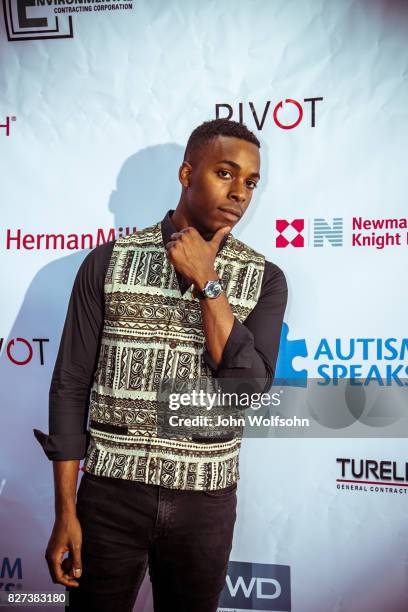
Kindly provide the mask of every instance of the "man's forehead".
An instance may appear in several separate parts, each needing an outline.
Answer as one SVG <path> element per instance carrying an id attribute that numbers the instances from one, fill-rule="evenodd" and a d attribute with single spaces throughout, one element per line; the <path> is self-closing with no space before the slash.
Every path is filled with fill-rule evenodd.
<path id="1" fill-rule="evenodd" d="M 251 163 L 258 166 L 260 157 L 259 154 L 259 149 L 255 144 L 236 137 L 224 136 L 217 136 L 209 141 L 206 148 L 205 155 L 211 163 L 216 163 L 225 160 L 230 160 L 235 161 L 238 163 Z"/>

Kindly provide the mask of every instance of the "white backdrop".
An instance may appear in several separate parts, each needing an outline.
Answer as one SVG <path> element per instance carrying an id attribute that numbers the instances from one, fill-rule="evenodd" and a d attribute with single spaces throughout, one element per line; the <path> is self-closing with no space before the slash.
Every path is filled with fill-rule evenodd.
<path id="1" fill-rule="evenodd" d="M 48 389 L 72 283 L 86 249 L 46 247 L 44 234 L 63 234 L 66 242 L 75 235 L 128 226 L 142 228 L 161 219 L 167 210 L 176 206 L 180 191 L 177 172 L 189 134 L 200 122 L 216 117 L 216 105 L 230 105 L 237 121 L 241 102 L 244 121 L 261 141 L 261 182 L 245 219 L 232 233 L 284 269 L 289 285 L 289 297 L 279 363 L 280 372 L 320 377 L 323 364 L 359 365 L 363 378 L 374 363 L 383 375 L 386 365 L 407 367 L 406 354 L 384 360 L 372 347 L 364 355 L 360 344 L 350 360 L 315 354 L 323 338 L 333 347 L 337 337 L 348 347 L 352 338 L 394 338 L 400 344 L 405 335 L 407 229 L 388 228 L 395 242 L 382 247 L 353 245 L 353 217 L 367 222 L 362 235 L 378 237 L 387 231 L 378 220 L 406 218 L 408 110 L 408 6 L 404 1 L 240 0 L 198 1 L 135 0 L 130 8 L 72 14 L 72 37 L 45 38 L 54 27 L 53 8 L 23 6 L 28 22 L 19 21 L 17 0 L 11 0 L 0 19 L 0 188 L 2 211 L 0 283 L 2 290 L 0 513 L 0 589 L 54 590 L 43 556 L 53 522 L 52 468 L 33 436 L 32 427 L 48 430 Z M 408 502 L 403 485 L 395 492 L 338 489 L 339 457 L 396 462 L 402 470 L 407 459 L 405 439 L 342 439 L 284 439 L 245 440 L 241 454 L 237 523 L 230 565 L 243 577 L 249 567 L 256 580 L 262 563 L 267 576 L 276 576 L 280 566 L 290 567 L 290 579 L 281 581 L 282 597 L 269 590 L 269 597 L 244 578 L 234 592 L 232 572 L 222 601 L 225 608 L 306 612 L 401 612 L 406 609 L 408 572 L 406 512 Z M 304 219 L 304 247 L 276 248 L 277 219 Z M 342 219 L 338 246 L 325 236 L 322 247 L 314 246 L 315 220 Z M 273 119 L 273 109 L 283 100 L 278 116 L 281 123 L 292 124 L 298 115 L 295 106 L 285 99 L 297 100 L 304 110 L 303 120 L 293 129 L 281 129 Z M 150 588 L 146 578 L 135 611 L 152 611 Z M 68 15 L 58 15 L 60 33 L 70 33 Z M 250 104 L 260 119 L 269 102 L 262 129 L 257 128 Z M 315 103 L 315 126 L 311 125 L 311 103 L 304 98 L 323 98 Z M 46 27 L 31 21 L 49 15 Z M 15 364 L 30 355 L 28 344 L 34 353 L 26 365 Z"/>

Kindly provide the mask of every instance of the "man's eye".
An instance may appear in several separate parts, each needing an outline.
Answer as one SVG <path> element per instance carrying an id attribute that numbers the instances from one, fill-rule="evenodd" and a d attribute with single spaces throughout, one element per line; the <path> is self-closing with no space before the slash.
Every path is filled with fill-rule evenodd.
<path id="1" fill-rule="evenodd" d="M 231 173 L 229 171 L 223 170 L 219 170 L 218 173 L 220 176 L 220 173 L 223 173 L 231 176 Z M 222 178 L 226 178 L 225 176 Z"/>
<path id="2" fill-rule="evenodd" d="M 253 181 L 248 181 L 248 183 L 247 183 L 250 188 L 252 189 L 257 188 L 257 184 Z"/>

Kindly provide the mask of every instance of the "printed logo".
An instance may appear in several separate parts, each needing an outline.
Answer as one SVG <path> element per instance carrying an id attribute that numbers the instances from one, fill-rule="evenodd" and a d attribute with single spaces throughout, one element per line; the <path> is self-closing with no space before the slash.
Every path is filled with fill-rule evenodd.
<path id="1" fill-rule="evenodd" d="M 6 32 L 9 41 L 22 41 L 44 39 L 50 39 L 73 38 L 73 28 L 72 15 L 104 12 L 108 14 L 114 12 L 133 9 L 133 3 L 125 0 L 3 0 L 3 6 Z"/>
<path id="2" fill-rule="evenodd" d="M 338 490 L 357 492 L 368 492 L 392 494 L 407 495 L 408 489 L 408 462 L 403 463 L 389 460 L 384 460 L 345 458 L 336 458 L 339 476 L 336 480 Z"/>
<path id="3" fill-rule="evenodd" d="M 347 230 L 347 245 L 354 248 L 373 248 L 381 250 L 387 247 L 403 247 L 408 245 L 408 218 L 388 218 L 366 219 L 359 217 L 352 217 L 345 229 L 343 217 L 334 217 L 330 220 L 320 217 L 309 219 L 295 219 L 291 221 L 286 219 L 275 219 L 275 248 L 285 248 L 289 246 L 298 247 L 322 247 L 326 246 L 337 247 L 345 246 L 344 234 Z M 307 238 L 307 243 L 303 236 L 303 231 Z"/>
<path id="4" fill-rule="evenodd" d="M 268 123 L 272 123 L 280 129 L 289 130 L 293 129 L 300 125 L 306 119 L 308 119 L 310 127 L 316 127 L 316 103 L 323 101 L 323 97 L 303 98 L 303 104 L 296 100 L 289 98 L 279 101 L 271 110 L 271 102 L 269 99 L 262 110 L 256 109 L 253 102 L 248 102 L 249 108 L 251 112 L 250 119 L 244 116 L 244 102 L 238 102 L 238 116 L 237 120 L 241 123 L 245 122 L 248 126 L 253 118 L 256 130 L 262 130 L 269 115 L 270 119 Z M 215 119 L 221 118 L 220 113 L 222 108 L 226 108 L 228 113 L 225 119 L 232 119 L 234 115 L 234 109 L 231 103 L 215 103 Z"/>
<path id="5" fill-rule="evenodd" d="M 296 370 L 293 366 L 293 360 L 297 357 L 308 357 L 308 352 L 305 339 L 290 340 L 288 337 L 289 331 L 289 327 L 284 321 L 282 326 L 279 351 L 276 366 L 276 374 L 275 379 L 283 382 L 277 384 L 284 384 L 284 381 L 288 381 L 288 385 L 303 387 L 307 386 L 307 378 L 308 374 L 306 369 L 300 370 Z"/>
<path id="6" fill-rule="evenodd" d="M 320 217 L 313 219 L 311 224 L 313 235 L 313 247 L 321 247 L 325 246 L 326 242 L 332 246 L 338 247 L 343 245 L 343 219 L 339 217 L 335 217 L 330 221 Z M 305 243 L 303 233 L 305 226 L 305 219 L 295 219 L 291 221 L 284 219 L 277 219 L 275 223 L 275 227 L 277 235 L 275 241 L 276 248 L 285 248 L 289 246 L 298 247 L 304 247 Z"/>
<path id="7" fill-rule="evenodd" d="M 9 557 L 5 557 L 1 560 L 0 575 L 0 591 L 5 591 L 22 590 L 23 586 L 21 582 L 23 577 L 22 570 L 21 558 L 16 558 L 13 563 Z"/>
<path id="8" fill-rule="evenodd" d="M 291 612 L 290 566 L 229 561 L 226 583 L 220 598 L 219 612 L 224 609 L 270 611 Z"/>
<path id="9" fill-rule="evenodd" d="M 6 250 L 81 250 L 92 249 L 98 246 L 122 237 L 128 236 L 136 232 L 136 227 L 123 226 L 116 228 L 111 228 L 107 231 L 103 228 L 99 228 L 93 233 L 43 233 L 33 234 L 23 232 L 20 228 L 15 230 L 6 229 Z"/>
<path id="10" fill-rule="evenodd" d="M 278 219 L 276 222 L 276 228 L 278 235 L 276 238 L 276 248 L 284 248 L 290 245 L 297 247 L 304 247 L 304 238 L 302 234 L 304 227 L 304 219 L 295 219 L 290 222 L 285 219 Z"/>
<path id="11" fill-rule="evenodd" d="M 315 218 L 313 226 L 313 247 L 323 247 L 325 238 L 333 246 L 338 247 L 343 245 L 343 218 L 333 218 L 331 226 L 324 218 Z"/>
<path id="12" fill-rule="evenodd" d="M 33 361 L 43 366 L 45 362 L 44 357 L 44 343 L 49 342 L 49 338 L 34 338 L 29 341 L 25 338 L 17 337 L 8 340 L 5 346 L 5 352 L 3 358 L 18 366 L 24 366 Z M 4 338 L 0 338 L 0 353 L 3 347 Z"/>
<path id="13" fill-rule="evenodd" d="M 16 116 L 6 116 L 5 121 L 4 123 L 0 123 L 0 131 L 1 129 L 0 135 L 1 133 L 7 137 L 11 136 L 10 135 L 11 129 L 11 123 L 16 121 Z"/>
<path id="14" fill-rule="evenodd" d="M 394 385 L 400 387 L 408 386 L 408 368 L 407 364 L 408 356 L 408 338 L 381 338 L 367 337 L 319 338 L 313 344 L 304 338 L 293 340 L 288 338 L 289 328 L 284 321 L 282 328 L 275 377 L 277 384 L 285 384 L 285 379 L 290 386 L 306 386 L 309 374 L 307 369 L 296 370 L 292 362 L 297 357 L 308 357 L 315 370 L 314 378 L 319 379 L 319 385 L 323 386 L 336 385 L 339 380 L 351 380 L 354 386 L 366 386 L 373 382 L 382 387 Z"/>
<path id="15" fill-rule="evenodd" d="M 13 41 L 64 38 L 73 38 L 73 25 L 71 16 L 53 16 L 51 20 L 48 16 L 28 17 L 28 10 L 36 5 L 35 0 L 3 0 L 3 5 L 5 24 L 8 40 Z"/>

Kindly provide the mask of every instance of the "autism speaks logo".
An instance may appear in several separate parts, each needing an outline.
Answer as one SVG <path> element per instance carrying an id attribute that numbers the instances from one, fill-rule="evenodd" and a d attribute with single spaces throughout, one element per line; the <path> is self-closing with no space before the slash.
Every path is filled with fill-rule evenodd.
<path id="1" fill-rule="evenodd" d="M 276 374 L 275 378 L 281 381 L 286 381 L 294 386 L 307 386 L 307 381 L 308 373 L 306 369 L 300 370 L 295 370 L 292 363 L 296 357 L 307 357 L 308 353 L 305 339 L 290 340 L 288 337 L 289 331 L 288 325 L 284 322 L 282 326 L 279 351 L 276 367 Z"/>
<path id="2" fill-rule="evenodd" d="M 314 364 L 315 373 L 312 377 L 317 379 L 319 385 L 336 385 L 339 380 L 349 379 L 353 385 L 367 385 L 371 383 L 376 383 L 380 386 L 408 386 L 408 338 L 402 338 L 390 337 L 386 338 L 366 337 L 336 338 L 321 338 L 314 342 L 308 341 L 304 338 L 298 339 L 289 339 L 289 326 L 283 322 L 275 378 L 278 385 L 287 384 L 293 386 L 306 387 L 310 375 L 307 369 L 297 370 L 293 365 L 294 359 L 298 357 L 307 358 Z"/>

